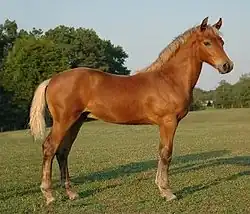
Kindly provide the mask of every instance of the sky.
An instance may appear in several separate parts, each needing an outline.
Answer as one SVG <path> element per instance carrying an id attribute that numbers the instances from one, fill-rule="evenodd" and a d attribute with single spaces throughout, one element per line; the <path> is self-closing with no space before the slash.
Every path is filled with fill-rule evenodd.
<path id="1" fill-rule="evenodd" d="M 0 0 L 1 4 L 0 11 L 0 23 L 2 23 L 7 19 L 16 20 L 18 27 L 28 30 L 32 29 L 33 27 L 45 30 L 61 25 L 89 28 L 93 28 L 102 39 L 107 39 L 111 40 L 113 44 L 122 46 L 129 56 L 125 64 L 130 69 L 133 71 L 144 68 L 156 59 L 163 48 L 167 46 L 174 38 L 189 28 L 200 23 L 207 15 L 209 18 L 209 23 L 214 24 L 221 16 L 223 19 L 223 24 L 221 30 L 225 44 L 225 50 L 234 63 L 234 69 L 231 73 L 224 75 L 219 74 L 215 69 L 205 63 L 197 86 L 206 90 L 213 89 L 218 85 L 219 81 L 225 80 L 231 83 L 235 83 L 243 73 L 248 73 L 250 65 L 250 30 L 249 26 L 250 18 L 250 1 L 209 0 L 119 0 L 41 0 Z"/>

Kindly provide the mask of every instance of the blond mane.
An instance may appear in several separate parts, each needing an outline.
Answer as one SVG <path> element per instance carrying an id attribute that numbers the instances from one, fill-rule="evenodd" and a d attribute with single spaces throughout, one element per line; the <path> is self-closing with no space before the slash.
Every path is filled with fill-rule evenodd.
<path id="1" fill-rule="evenodd" d="M 176 53 L 182 45 L 186 43 L 193 33 L 197 31 L 198 28 L 199 30 L 200 24 L 199 26 L 195 26 L 187 30 L 183 33 L 178 36 L 166 47 L 162 50 L 155 61 L 145 68 L 135 71 L 135 74 L 143 72 L 149 72 L 157 70 L 161 67 L 163 62 L 166 62 L 170 60 Z M 220 35 L 222 34 L 215 28 L 210 25 L 208 25 L 208 29 L 212 30 L 215 34 Z"/>

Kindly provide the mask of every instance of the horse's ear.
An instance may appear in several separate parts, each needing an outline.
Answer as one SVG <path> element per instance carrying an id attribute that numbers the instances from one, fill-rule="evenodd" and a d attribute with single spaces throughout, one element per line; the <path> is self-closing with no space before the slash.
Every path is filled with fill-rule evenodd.
<path id="1" fill-rule="evenodd" d="M 201 31 L 203 31 L 207 28 L 208 22 L 208 17 L 206 17 L 202 22 L 200 26 Z"/>
<path id="2" fill-rule="evenodd" d="M 217 23 L 216 23 L 212 26 L 219 30 L 221 28 L 222 24 L 222 18 L 220 18 Z"/>

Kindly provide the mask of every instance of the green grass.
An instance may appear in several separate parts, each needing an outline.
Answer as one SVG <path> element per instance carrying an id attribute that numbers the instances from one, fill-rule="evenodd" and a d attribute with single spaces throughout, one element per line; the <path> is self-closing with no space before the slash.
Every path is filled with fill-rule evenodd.
<path id="1" fill-rule="evenodd" d="M 98 121 L 91 122 L 84 124 L 72 149 L 69 159 L 70 174 L 75 189 L 81 195 L 80 199 L 73 201 L 68 200 L 63 189 L 59 187 L 59 174 L 57 164 L 54 160 L 53 167 L 53 177 L 54 195 L 57 200 L 47 208 L 39 188 L 41 169 L 41 143 L 33 143 L 27 131 L 8 132 L 0 134 L 0 213 L 6 213 L 96 213 L 212 213 L 250 213 L 250 109 L 233 110 L 225 110 L 192 112 L 182 121 L 176 133 L 170 179 L 174 191 L 179 199 L 168 203 L 162 199 L 154 182 L 156 167 L 157 150 L 159 141 L 158 128 L 154 126 L 126 126 L 110 124 Z"/>

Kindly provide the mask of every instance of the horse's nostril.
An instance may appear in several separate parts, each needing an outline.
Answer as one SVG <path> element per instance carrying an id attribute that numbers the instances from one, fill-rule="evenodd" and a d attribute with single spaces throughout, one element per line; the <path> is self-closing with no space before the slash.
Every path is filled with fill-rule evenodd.
<path id="1" fill-rule="evenodd" d="M 224 71 L 228 70 L 230 65 L 228 64 L 230 63 L 224 63 L 223 65 L 223 69 Z"/>

